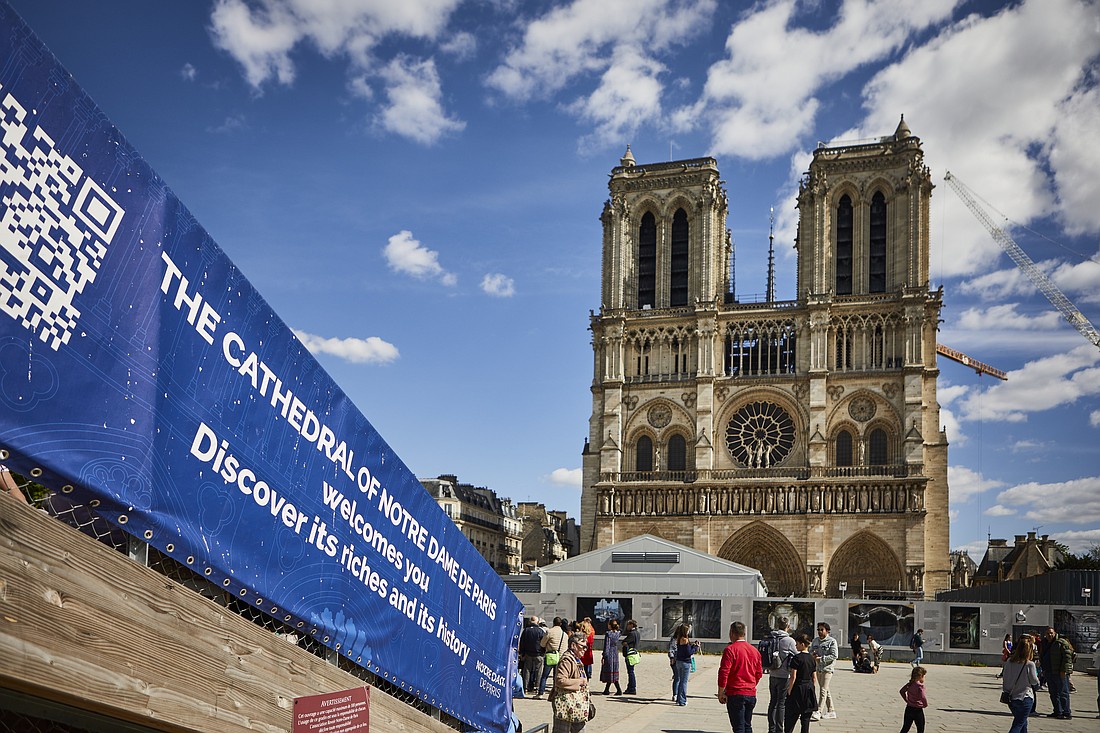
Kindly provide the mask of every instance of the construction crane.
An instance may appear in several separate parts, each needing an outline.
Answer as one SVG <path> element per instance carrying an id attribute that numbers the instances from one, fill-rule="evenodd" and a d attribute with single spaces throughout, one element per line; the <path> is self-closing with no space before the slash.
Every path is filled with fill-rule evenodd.
<path id="1" fill-rule="evenodd" d="M 977 219 L 986 227 L 994 239 L 1016 264 L 1032 281 L 1069 323 L 1096 347 L 1100 348 L 1100 334 L 1090 321 L 1071 303 L 1061 291 L 1035 264 L 1008 234 L 999 226 L 993 220 L 977 202 L 976 197 L 970 189 L 948 171 L 945 175 L 946 182 L 964 202 Z"/>
<path id="2" fill-rule="evenodd" d="M 937 343 L 936 348 L 937 353 L 975 370 L 980 375 L 984 373 L 1004 381 L 1008 379 L 1006 372 L 991 366 L 971 357 L 964 353 L 950 348 L 942 344 Z"/>

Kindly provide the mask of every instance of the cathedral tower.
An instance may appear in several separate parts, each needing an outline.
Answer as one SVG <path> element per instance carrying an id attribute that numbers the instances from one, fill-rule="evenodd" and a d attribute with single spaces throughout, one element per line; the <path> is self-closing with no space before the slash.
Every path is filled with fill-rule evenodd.
<path id="1" fill-rule="evenodd" d="M 893 135 L 870 142 L 819 147 L 800 187 L 796 301 L 739 304 L 729 294 L 730 237 L 726 228 L 727 198 L 714 158 L 637 165 L 629 149 L 612 174 L 603 215 L 602 308 L 591 320 L 594 353 L 593 408 L 583 467 L 582 550 L 594 549 L 647 532 L 762 570 L 773 595 L 836 595 L 841 581 L 851 589 L 927 596 L 948 586 L 947 441 L 939 426 L 935 340 L 942 294 L 929 291 L 929 201 L 933 187 L 920 144 L 903 120 Z"/>

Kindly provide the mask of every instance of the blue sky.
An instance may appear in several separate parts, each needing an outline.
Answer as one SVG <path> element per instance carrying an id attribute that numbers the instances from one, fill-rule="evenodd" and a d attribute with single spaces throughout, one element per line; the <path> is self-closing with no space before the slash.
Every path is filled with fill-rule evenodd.
<path id="1" fill-rule="evenodd" d="M 211 0 L 9 0 L 305 343 L 414 472 L 424 478 L 447 472 L 514 498 L 579 512 L 580 456 L 591 406 L 592 357 L 587 324 L 600 296 L 600 223 L 608 175 L 629 143 L 639 163 L 714 155 L 728 184 L 739 296 L 765 291 L 769 210 L 775 207 L 778 298 L 794 295 L 794 193 L 816 143 L 891 134 L 903 112 L 934 173 L 932 283 L 945 289 L 941 342 L 1010 373 L 1003 384 L 941 358 L 940 399 L 950 442 L 951 545 L 980 555 L 987 539 L 1038 530 L 1081 550 L 1100 539 L 1100 351 L 1068 326 L 995 244 L 941 179 L 949 169 L 1013 222 L 1011 233 L 1094 325 L 1100 319 L 1100 5 L 1094 1 L 961 2 L 957 0 L 722 3 L 711 0 L 577 0 L 568 3 L 503 0 Z"/>

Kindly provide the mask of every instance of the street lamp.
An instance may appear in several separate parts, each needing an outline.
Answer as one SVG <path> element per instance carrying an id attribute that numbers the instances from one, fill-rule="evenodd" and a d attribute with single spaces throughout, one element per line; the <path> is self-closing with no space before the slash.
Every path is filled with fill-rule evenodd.
<path id="1" fill-rule="evenodd" d="M 842 599 L 846 597 L 845 595 L 848 585 L 846 581 L 841 581 L 837 584 L 842 595 Z"/>
<path id="2" fill-rule="evenodd" d="M 1084 605 L 1088 606 L 1090 597 L 1091 597 L 1092 589 L 1087 587 L 1081 589 L 1081 594 L 1085 600 L 1084 601 Z"/>

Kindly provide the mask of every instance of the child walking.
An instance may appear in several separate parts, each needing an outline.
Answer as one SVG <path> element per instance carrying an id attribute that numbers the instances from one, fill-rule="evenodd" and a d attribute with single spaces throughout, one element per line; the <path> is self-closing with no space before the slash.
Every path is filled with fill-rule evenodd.
<path id="1" fill-rule="evenodd" d="M 924 733 L 925 725 L 924 709 L 928 706 L 925 690 L 924 681 L 927 671 L 924 667 L 918 665 L 912 669 L 910 681 L 898 691 L 906 703 L 903 726 L 900 733 L 908 733 L 913 724 L 916 724 L 917 733 Z"/>

